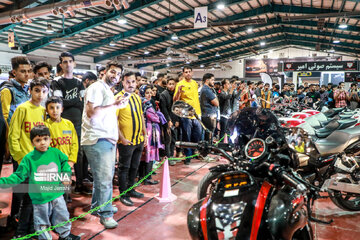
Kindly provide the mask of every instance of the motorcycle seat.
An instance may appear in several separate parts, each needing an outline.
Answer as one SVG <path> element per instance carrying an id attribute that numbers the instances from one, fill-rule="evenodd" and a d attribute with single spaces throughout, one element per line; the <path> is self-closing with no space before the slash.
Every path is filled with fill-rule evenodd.
<path id="1" fill-rule="evenodd" d="M 315 135 L 319 138 L 325 138 L 331 134 L 333 132 L 339 127 L 339 123 L 336 121 L 333 122 L 335 123 L 331 123 L 329 124 L 324 128 L 319 129 L 315 130 Z"/>
<path id="2" fill-rule="evenodd" d="M 333 117 L 344 110 L 346 108 L 334 108 L 324 113 L 325 116 L 328 117 Z"/>
<path id="3" fill-rule="evenodd" d="M 349 118 L 351 119 L 343 119 L 338 121 L 339 125 L 340 124 L 338 129 L 344 129 L 349 127 L 357 123 L 357 120 L 355 119 Z"/>

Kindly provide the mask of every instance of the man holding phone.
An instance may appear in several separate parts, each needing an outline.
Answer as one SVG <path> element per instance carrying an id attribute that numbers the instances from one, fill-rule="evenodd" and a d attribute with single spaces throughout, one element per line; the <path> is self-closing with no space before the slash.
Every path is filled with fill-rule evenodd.
<path id="1" fill-rule="evenodd" d="M 115 169 L 116 147 L 116 143 L 119 137 L 116 113 L 117 109 L 125 107 L 129 100 L 120 96 L 115 99 L 111 88 L 118 83 L 122 73 L 122 65 L 112 61 L 107 64 L 103 78 L 90 86 L 85 93 L 84 102 L 85 105 L 83 114 L 81 134 L 81 143 L 89 163 L 93 176 L 93 190 L 91 208 L 99 206 L 108 201 L 112 198 L 113 188 L 113 178 Z M 96 212 L 100 217 L 100 222 L 106 228 L 115 228 L 119 225 L 113 218 L 113 214 L 117 212 L 117 208 L 112 206 L 112 204 L 108 204 L 102 207 Z"/>
<path id="2" fill-rule="evenodd" d="M 176 86 L 174 96 L 173 98 L 174 102 L 180 100 L 185 102 L 192 106 L 195 110 L 196 114 L 201 118 L 201 111 L 198 90 L 198 85 L 196 81 L 192 79 L 193 72 L 191 67 L 185 66 L 183 69 L 183 75 L 184 79 L 179 82 Z M 201 139 L 201 127 L 199 122 L 194 118 L 190 119 L 184 118 L 180 118 L 181 127 L 183 132 L 182 131 L 183 137 L 182 141 L 193 142 L 199 142 Z M 193 155 L 193 149 L 184 149 L 186 157 Z M 189 158 L 185 160 L 185 164 L 189 165 L 191 161 Z"/>
<path id="3" fill-rule="evenodd" d="M 340 83 L 339 84 L 338 89 L 334 92 L 335 106 L 336 108 L 340 108 L 348 106 L 346 101 L 348 97 L 348 93 L 344 90 L 345 84 L 346 83 L 342 82 Z"/>

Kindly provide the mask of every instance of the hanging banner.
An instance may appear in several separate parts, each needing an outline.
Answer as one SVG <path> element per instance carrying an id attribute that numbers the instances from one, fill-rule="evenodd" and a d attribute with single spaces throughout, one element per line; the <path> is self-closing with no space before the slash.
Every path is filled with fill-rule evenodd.
<path id="1" fill-rule="evenodd" d="M 8 35 L 8 45 L 10 48 L 15 47 L 15 43 L 14 32 L 9 32 Z"/>
<path id="2" fill-rule="evenodd" d="M 360 72 L 345 72 L 345 82 L 360 82 Z"/>
<path id="3" fill-rule="evenodd" d="M 208 7 L 206 6 L 204 7 L 198 7 L 194 9 L 194 29 L 201 28 L 207 28 L 208 24 L 208 16 L 207 18 L 208 12 Z"/>
<path id="4" fill-rule="evenodd" d="M 357 71 L 357 62 L 355 61 L 337 61 L 335 62 L 286 62 L 283 64 L 284 68 L 284 72 L 291 71 L 295 71 L 299 72 L 306 71 L 321 71 L 319 72 L 326 71 Z"/>

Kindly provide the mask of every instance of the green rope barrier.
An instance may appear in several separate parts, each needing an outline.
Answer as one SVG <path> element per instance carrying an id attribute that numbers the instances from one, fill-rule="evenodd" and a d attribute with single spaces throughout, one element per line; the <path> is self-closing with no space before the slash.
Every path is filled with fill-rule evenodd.
<path id="1" fill-rule="evenodd" d="M 38 236 L 45 232 L 51 231 L 59 227 L 61 227 L 67 224 L 67 223 L 71 223 L 81 218 L 83 218 L 87 215 L 99 210 L 101 208 L 111 203 L 142 183 L 145 180 L 150 176 L 159 168 L 163 165 L 166 160 L 183 160 L 199 156 L 201 154 L 197 154 L 186 157 L 180 158 L 164 158 L 158 166 L 157 166 L 148 174 L 132 186 L 123 192 L 106 202 L 101 205 L 94 208 L 85 213 L 79 215 L 79 216 L 72 218 L 67 221 L 58 224 L 54 226 L 51 226 L 46 229 L 40 231 L 36 231 L 35 233 L 24 236 L 20 238 L 16 238 L 15 240 L 21 240 L 28 239 L 35 236 Z M 214 144 L 217 145 L 224 139 L 227 134 L 225 134 L 219 141 Z"/>

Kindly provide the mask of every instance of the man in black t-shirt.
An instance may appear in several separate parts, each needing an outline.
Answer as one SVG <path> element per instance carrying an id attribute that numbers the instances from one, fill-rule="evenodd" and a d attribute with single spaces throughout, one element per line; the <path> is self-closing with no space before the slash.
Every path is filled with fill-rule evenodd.
<path id="1" fill-rule="evenodd" d="M 313 101 L 313 103 L 320 101 L 320 99 L 321 97 L 319 92 L 315 91 L 315 87 L 317 87 L 313 84 L 310 85 L 310 90 L 307 94 L 306 96 L 311 98 Z"/>
<path id="2" fill-rule="evenodd" d="M 69 120 L 73 123 L 78 136 L 79 142 L 79 148 L 77 162 L 74 166 L 76 177 L 76 182 L 75 193 L 79 193 L 82 192 L 86 194 L 90 194 L 93 192 L 91 190 L 86 188 L 83 184 L 83 180 L 85 177 L 83 173 L 84 171 L 83 157 L 82 150 L 80 144 L 81 129 L 83 106 L 83 99 L 85 91 L 84 85 L 81 80 L 73 76 L 73 71 L 76 65 L 74 57 L 71 53 L 67 52 L 63 52 L 59 57 L 60 63 L 63 73 L 63 75 L 56 78 L 51 82 L 51 87 L 52 95 L 57 96 L 62 98 L 64 111 L 63 109 L 62 117 Z"/>

